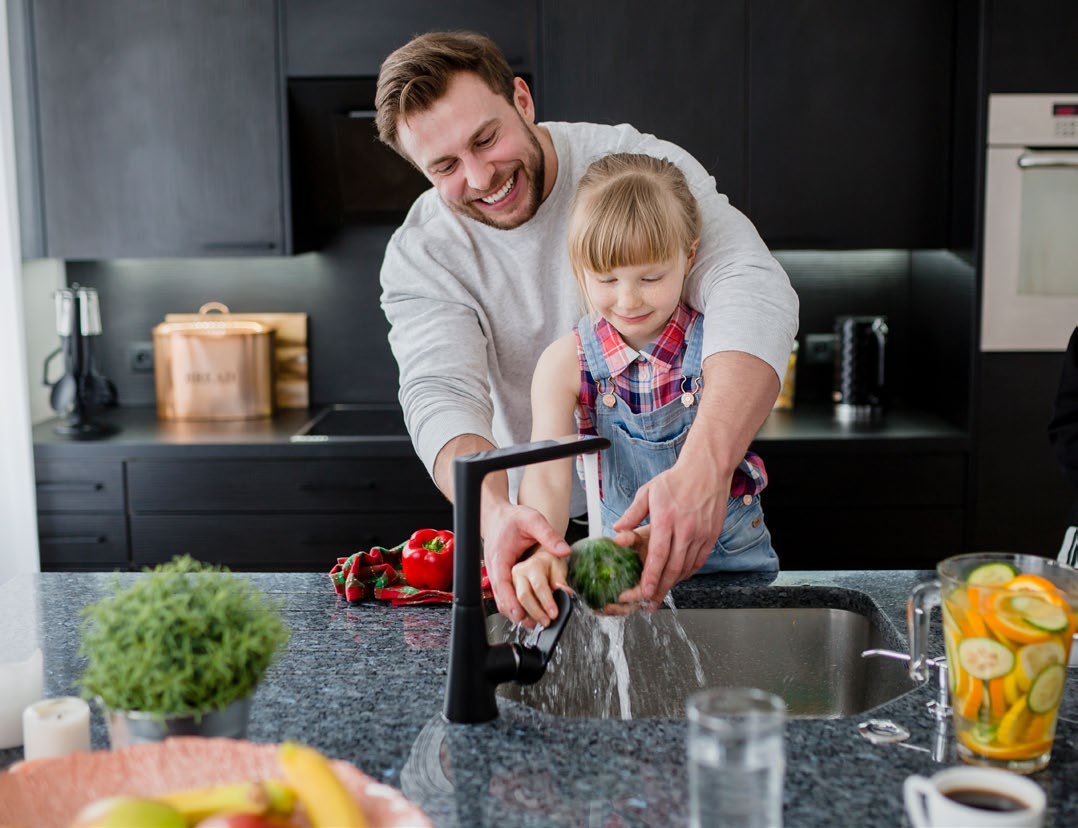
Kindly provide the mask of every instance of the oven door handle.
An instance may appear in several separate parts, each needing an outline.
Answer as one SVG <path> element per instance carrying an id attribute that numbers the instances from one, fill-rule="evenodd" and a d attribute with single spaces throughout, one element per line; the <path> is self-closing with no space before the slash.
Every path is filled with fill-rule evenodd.
<path id="1" fill-rule="evenodd" d="M 1031 168 L 1073 168 L 1078 167 L 1078 153 L 1048 154 L 1036 154 L 1024 153 L 1017 158 L 1017 166 L 1022 169 Z"/>

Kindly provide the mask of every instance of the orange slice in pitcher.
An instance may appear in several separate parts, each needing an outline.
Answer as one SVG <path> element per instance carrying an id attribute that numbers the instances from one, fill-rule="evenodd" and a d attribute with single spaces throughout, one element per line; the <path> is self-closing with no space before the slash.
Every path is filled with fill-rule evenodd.
<path id="1" fill-rule="evenodd" d="M 1011 760 L 1032 759 L 1051 749 L 1052 739 L 1045 739 L 1035 742 L 1025 742 L 1012 746 L 996 746 L 990 743 L 982 742 L 973 737 L 970 732 L 959 732 L 957 737 L 971 750 L 977 754 L 988 758 L 1006 761 Z"/>
<path id="2" fill-rule="evenodd" d="M 1016 609 L 1012 603 L 1015 598 L 1020 596 L 1005 593 L 995 595 L 994 606 L 995 611 L 986 615 L 983 620 L 995 633 L 1006 639 L 1023 644 L 1041 643 L 1048 640 L 1051 636 L 1050 632 L 1027 621 L 1023 613 Z"/>
<path id="3" fill-rule="evenodd" d="M 958 711 L 963 718 L 970 720 L 975 720 L 978 716 L 981 706 L 983 698 L 983 682 L 975 679 L 971 679 L 969 692 L 963 697 L 959 699 Z"/>
<path id="4" fill-rule="evenodd" d="M 1026 591 L 1040 593 L 1043 598 L 1051 603 L 1061 607 L 1065 606 L 1065 601 L 1059 594 L 1059 588 L 1048 579 L 1034 574 L 1020 574 L 1001 586 L 1006 589 L 1012 591 Z"/>

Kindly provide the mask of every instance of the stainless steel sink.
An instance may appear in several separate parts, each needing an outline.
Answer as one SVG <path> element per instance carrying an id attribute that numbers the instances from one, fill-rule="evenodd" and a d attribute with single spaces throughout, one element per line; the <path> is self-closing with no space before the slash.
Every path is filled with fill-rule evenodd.
<path id="1" fill-rule="evenodd" d="M 902 646 L 897 632 L 862 593 L 804 587 L 787 591 L 786 600 L 810 606 L 729 606 L 672 610 L 664 608 L 652 614 L 638 613 L 619 619 L 594 616 L 578 604 L 543 679 L 533 686 L 501 685 L 497 694 L 550 714 L 575 718 L 683 718 L 688 695 L 705 686 L 751 686 L 771 691 L 785 699 L 790 717 L 835 718 L 860 713 L 914 689 L 902 662 L 860 657 L 864 649 Z M 516 634 L 502 615 L 488 617 L 489 640 L 503 641 Z M 819 605 L 833 603 L 836 592 L 847 593 L 842 604 L 850 605 L 849 595 L 863 596 L 864 612 Z M 751 596 L 732 596 L 752 605 Z"/>

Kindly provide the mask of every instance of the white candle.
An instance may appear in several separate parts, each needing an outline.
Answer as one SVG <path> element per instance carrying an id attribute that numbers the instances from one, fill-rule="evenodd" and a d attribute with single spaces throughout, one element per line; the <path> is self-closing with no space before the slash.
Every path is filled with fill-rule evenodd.
<path id="1" fill-rule="evenodd" d="M 90 707 L 84 700 L 76 697 L 62 697 L 37 702 L 26 708 L 23 714 L 23 741 L 25 758 L 29 760 L 40 758 L 65 756 L 74 752 L 90 750 Z"/>
<path id="2" fill-rule="evenodd" d="M 16 747 L 23 743 L 22 712 L 27 705 L 41 698 L 43 685 L 43 661 L 41 649 L 36 649 L 27 659 L 18 662 L 10 661 L 0 662 L 0 749 Z"/>

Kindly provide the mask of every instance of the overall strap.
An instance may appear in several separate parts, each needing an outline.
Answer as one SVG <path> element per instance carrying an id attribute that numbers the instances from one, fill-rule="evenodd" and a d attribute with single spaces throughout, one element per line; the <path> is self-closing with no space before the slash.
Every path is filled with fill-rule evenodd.
<path id="1" fill-rule="evenodd" d="M 582 345 L 583 351 L 588 369 L 596 383 L 604 383 L 610 380 L 610 370 L 595 331 L 595 317 L 589 314 L 584 316 L 577 324 L 578 337 Z"/>
<path id="2" fill-rule="evenodd" d="M 703 314 L 697 314 L 690 324 L 689 328 L 685 335 L 687 344 L 682 364 L 682 391 L 695 394 L 703 385 L 702 372 L 703 324 Z"/>

